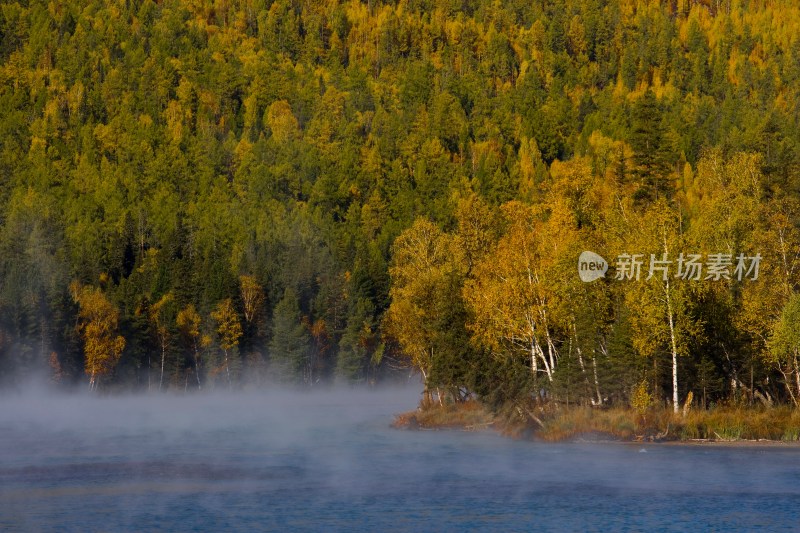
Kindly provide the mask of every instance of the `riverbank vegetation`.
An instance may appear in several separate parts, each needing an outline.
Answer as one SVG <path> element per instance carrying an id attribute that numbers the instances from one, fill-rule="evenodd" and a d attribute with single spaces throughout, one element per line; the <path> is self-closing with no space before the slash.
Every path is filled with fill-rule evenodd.
<path id="1" fill-rule="evenodd" d="M 413 411 L 400 414 L 394 419 L 393 428 L 418 430 L 437 430 L 441 429 L 473 431 L 492 430 L 511 437 L 551 442 L 577 441 L 628 442 L 704 442 L 717 443 L 776 442 L 796 444 L 800 441 L 800 411 L 789 406 L 772 407 L 740 405 L 722 405 L 707 409 L 687 409 L 677 413 L 668 407 L 652 405 L 643 410 L 622 406 L 597 408 L 588 406 L 566 406 L 553 403 L 532 411 L 517 406 L 491 411 L 476 400 L 460 403 L 430 404 Z"/>
<path id="2" fill-rule="evenodd" d="M 458 403 L 434 404 L 427 405 L 417 410 L 399 414 L 392 423 L 393 427 L 400 429 L 412 429 L 417 430 L 432 429 L 452 429 L 476 431 L 491 428 L 495 425 L 495 416 L 484 405 L 477 401 L 472 400 Z"/>
<path id="3" fill-rule="evenodd" d="M 749 441 L 776 441 L 796 443 L 800 437 L 800 417 L 795 409 L 786 406 L 774 408 L 756 408 L 726 406 L 707 410 L 693 410 L 685 415 L 662 408 L 648 410 L 644 415 L 634 410 L 615 408 L 607 410 L 596 410 L 588 408 L 572 409 L 554 416 L 546 421 L 544 427 L 533 432 L 538 438 L 551 441 L 586 439 L 605 439 L 648 442 L 687 441 L 732 442 Z"/>
<path id="4" fill-rule="evenodd" d="M 597 413 L 655 405 L 676 413 L 692 394 L 696 411 L 724 405 L 797 406 L 800 396 L 800 38 L 800 8 L 790 0 L 595 0 L 400 2 L 249 0 L 5 2 L 0 13 L 0 382 L 8 387 L 39 371 L 64 384 L 104 389 L 166 390 L 263 386 L 271 380 L 307 387 L 333 381 L 374 383 L 407 366 L 422 373 L 426 403 L 476 400 L 492 413 L 518 412 L 535 421 L 539 409 L 594 406 Z M 578 261 L 584 251 L 594 252 L 585 268 L 595 281 L 580 281 Z"/>

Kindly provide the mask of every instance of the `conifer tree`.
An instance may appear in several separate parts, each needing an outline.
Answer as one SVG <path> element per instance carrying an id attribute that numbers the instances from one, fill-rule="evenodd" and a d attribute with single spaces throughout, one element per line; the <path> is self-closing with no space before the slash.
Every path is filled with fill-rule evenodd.
<path id="1" fill-rule="evenodd" d="M 310 375 L 309 358 L 311 349 L 309 332 L 303 322 L 297 295 L 293 289 L 288 288 L 284 291 L 283 296 L 274 309 L 273 314 L 272 338 L 269 344 L 269 349 L 272 366 L 279 380 L 291 383 L 303 383 L 310 385 L 311 373 Z"/>

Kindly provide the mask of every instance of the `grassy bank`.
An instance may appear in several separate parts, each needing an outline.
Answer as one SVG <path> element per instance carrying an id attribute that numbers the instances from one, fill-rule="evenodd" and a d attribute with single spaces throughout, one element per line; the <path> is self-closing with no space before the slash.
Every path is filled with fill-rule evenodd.
<path id="1" fill-rule="evenodd" d="M 587 434 L 601 435 L 614 440 L 631 441 L 679 441 L 702 440 L 725 442 L 748 440 L 798 441 L 800 437 L 800 411 L 785 407 L 769 408 L 721 407 L 710 410 L 690 411 L 685 415 L 666 409 L 650 409 L 644 413 L 629 409 L 608 409 L 604 410 L 584 408 L 563 409 L 545 418 L 544 425 L 536 434 L 538 438 L 550 441 L 575 440 Z"/>
<path id="2" fill-rule="evenodd" d="M 708 441 L 715 442 L 764 441 L 800 442 L 800 411 L 786 406 L 768 408 L 758 407 L 721 406 L 710 410 L 695 410 L 677 414 L 666 408 L 651 408 L 644 412 L 621 408 L 600 409 L 584 407 L 553 407 L 537 410 L 535 414 L 530 409 L 510 408 L 500 413 L 491 413 L 476 401 L 455 404 L 435 405 L 397 416 L 394 427 L 413 429 L 460 429 L 471 430 L 491 428 L 509 436 L 549 441 L 599 440 L 630 441 Z"/>
<path id="3" fill-rule="evenodd" d="M 417 410 L 397 415 L 392 425 L 396 428 L 403 429 L 447 429 L 478 430 L 492 428 L 495 422 L 495 417 L 477 401 L 468 401 L 461 403 L 432 404 Z"/>

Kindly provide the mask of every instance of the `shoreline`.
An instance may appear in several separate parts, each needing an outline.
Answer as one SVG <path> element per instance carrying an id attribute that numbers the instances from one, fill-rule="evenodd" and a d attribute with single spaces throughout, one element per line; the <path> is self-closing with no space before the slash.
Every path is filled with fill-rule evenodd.
<path id="1" fill-rule="evenodd" d="M 798 430 L 800 411 L 785 407 L 761 408 L 722 408 L 706 411 L 693 411 L 685 415 L 664 409 L 653 409 L 644 414 L 628 409 L 597 410 L 583 407 L 543 411 L 535 416 L 526 409 L 527 415 L 522 414 L 523 410 L 510 411 L 503 414 L 492 413 L 475 400 L 457 404 L 433 405 L 395 415 L 391 425 L 395 429 L 418 431 L 449 431 L 476 432 L 489 431 L 515 439 L 557 443 L 608 444 L 735 447 L 768 448 L 800 448 Z"/>
<path id="2" fill-rule="evenodd" d="M 761 447 L 770 448 L 777 447 L 800 448 L 800 442 L 796 441 L 788 441 L 765 439 L 749 440 L 751 439 L 731 440 L 692 439 L 690 440 L 684 440 L 660 442 L 654 444 L 679 445 L 702 446 L 735 447 L 749 447 L 756 448 Z"/>

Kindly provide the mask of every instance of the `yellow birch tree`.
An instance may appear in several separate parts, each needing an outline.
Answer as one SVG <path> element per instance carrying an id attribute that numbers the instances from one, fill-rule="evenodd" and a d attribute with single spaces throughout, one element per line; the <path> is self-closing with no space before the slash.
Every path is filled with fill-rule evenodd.
<path id="1" fill-rule="evenodd" d="M 197 312 L 193 304 L 189 304 L 177 314 L 176 321 L 180 334 L 191 347 L 193 354 L 195 366 L 195 372 L 198 389 L 201 389 L 200 370 L 200 350 L 211 344 L 211 340 L 207 335 L 202 335 L 200 330 L 201 318 Z"/>
<path id="2" fill-rule="evenodd" d="M 125 346 L 125 339 L 117 333 L 119 312 L 99 289 L 88 286 L 82 286 L 76 281 L 69 286 L 74 301 L 79 305 L 78 320 L 78 330 L 84 342 L 85 366 L 85 373 L 90 376 L 89 389 L 96 390 L 100 378 L 111 373 L 119 361 L 122 352 Z"/>
<path id="3" fill-rule="evenodd" d="M 264 299 L 263 290 L 261 286 L 257 281 L 255 277 L 250 275 L 240 275 L 240 292 L 244 309 L 244 316 L 247 323 L 251 323 L 260 309 Z"/>
<path id="4" fill-rule="evenodd" d="M 220 302 L 211 314 L 212 319 L 217 323 L 217 332 L 219 336 L 220 346 L 223 350 L 224 354 L 224 365 L 229 388 L 232 384 L 230 373 L 229 352 L 238 346 L 238 342 L 243 333 L 240 321 L 237 313 L 233 305 L 232 299 L 228 298 Z"/>
<path id="5" fill-rule="evenodd" d="M 660 198 L 645 212 L 630 214 L 624 240 L 615 264 L 617 280 L 625 284 L 625 302 L 631 313 L 632 341 L 635 348 L 642 356 L 652 359 L 655 367 L 659 353 L 666 349 L 671 359 L 671 398 L 674 412 L 679 412 L 679 396 L 678 356 L 687 356 L 691 339 L 701 336 L 700 323 L 692 316 L 692 292 L 700 281 L 690 267 L 692 259 L 685 248 L 686 238 L 681 232 L 680 214 Z"/>
<path id="6" fill-rule="evenodd" d="M 525 205 L 519 202 L 510 202 L 502 207 L 507 229 L 496 245 L 494 251 L 477 264 L 473 272 L 473 277 L 465 286 L 465 298 L 474 318 L 470 326 L 477 341 L 488 348 L 498 357 L 517 357 L 521 355 L 529 359 L 531 371 L 535 376 L 543 372 L 551 382 L 558 358 L 557 330 L 563 330 L 565 316 L 560 287 L 565 279 L 560 269 L 564 252 L 572 249 L 575 237 L 575 224 L 573 214 L 561 202 L 551 206 L 548 213 L 541 207 Z"/>
<path id="7" fill-rule="evenodd" d="M 159 390 L 162 390 L 166 355 L 169 346 L 170 338 L 170 330 L 168 322 L 164 317 L 166 309 L 173 300 L 173 296 L 171 292 L 166 294 L 157 302 L 149 307 L 149 318 L 154 330 L 161 354 Z"/>
<path id="8" fill-rule="evenodd" d="M 461 282 L 466 271 L 466 260 L 459 239 L 443 232 L 432 222 L 426 219 L 419 219 L 396 239 L 393 248 L 393 263 L 390 268 L 392 285 L 390 291 L 391 303 L 385 318 L 387 332 L 398 341 L 404 353 L 410 358 L 412 365 L 421 372 L 425 389 L 425 400 L 430 401 L 429 379 L 435 362 L 441 357 L 439 352 L 451 349 L 448 332 L 442 330 L 439 318 L 443 309 L 451 305 L 460 298 Z"/>

